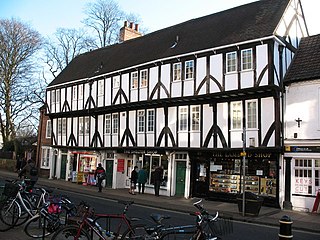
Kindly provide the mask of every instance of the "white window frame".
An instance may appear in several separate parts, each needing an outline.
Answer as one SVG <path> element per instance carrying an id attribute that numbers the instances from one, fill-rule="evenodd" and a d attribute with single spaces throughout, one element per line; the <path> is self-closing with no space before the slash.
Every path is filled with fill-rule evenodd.
<path id="1" fill-rule="evenodd" d="M 200 106 L 192 106 L 191 109 L 191 130 L 194 131 L 199 131 L 200 129 Z"/>
<path id="2" fill-rule="evenodd" d="M 98 96 L 103 96 L 104 94 L 104 80 L 102 79 L 103 80 L 99 80 L 98 83 Z"/>
<path id="3" fill-rule="evenodd" d="M 242 130 L 242 118 L 243 114 L 242 107 L 242 102 L 240 101 L 236 102 L 232 102 L 231 105 L 231 126 L 232 130 Z"/>
<path id="4" fill-rule="evenodd" d="M 72 97 L 73 101 L 76 101 L 77 99 L 77 94 L 78 96 L 77 90 L 77 86 L 73 86 L 72 88 L 73 94 L 72 92 Z"/>
<path id="5" fill-rule="evenodd" d="M 194 60 L 188 60 L 190 61 L 186 61 L 185 64 L 185 80 L 190 80 L 194 78 Z"/>
<path id="6" fill-rule="evenodd" d="M 152 110 L 148 110 L 147 112 L 147 116 L 148 130 L 147 128 L 148 132 L 154 132 L 155 124 L 155 110 L 151 109 Z"/>
<path id="7" fill-rule="evenodd" d="M 62 121 L 62 127 L 61 125 L 62 131 L 62 135 L 66 136 L 64 135 L 66 135 L 67 121 L 66 118 L 63 118 Z"/>
<path id="8" fill-rule="evenodd" d="M 106 114 L 105 117 L 105 133 L 107 134 L 111 134 L 111 114 Z"/>
<path id="9" fill-rule="evenodd" d="M 319 188 L 319 186 L 316 186 L 315 175 L 316 171 L 320 171 L 320 166 L 316 166 L 316 160 L 319 164 L 320 159 L 304 158 L 295 158 L 293 164 L 294 168 L 293 173 L 294 171 L 293 185 L 294 183 L 293 190 L 293 194 L 305 195 L 307 196 L 316 195 Z"/>
<path id="10" fill-rule="evenodd" d="M 84 118 L 84 131 L 85 135 L 89 135 L 90 131 L 90 116 L 89 118 L 88 116 Z"/>
<path id="11" fill-rule="evenodd" d="M 144 69 L 146 70 L 141 70 L 140 73 L 140 87 L 143 88 L 144 88 L 148 86 L 148 70 Z"/>
<path id="12" fill-rule="evenodd" d="M 41 168 L 49 168 L 50 160 L 50 155 L 51 149 L 48 147 L 42 147 L 41 152 Z"/>
<path id="13" fill-rule="evenodd" d="M 139 84 L 138 79 L 138 71 L 134 71 L 136 72 L 132 72 L 131 75 L 131 88 L 134 89 L 138 89 Z"/>
<path id="14" fill-rule="evenodd" d="M 242 71 L 248 70 L 252 70 L 253 66 L 253 53 L 251 48 L 249 49 L 245 49 L 241 51 L 241 67 Z"/>
<path id="15" fill-rule="evenodd" d="M 118 134 L 119 130 L 119 115 L 118 113 L 114 113 L 113 115 L 112 113 L 112 134 Z"/>
<path id="16" fill-rule="evenodd" d="M 58 127 L 57 125 L 58 129 L 58 136 L 61 136 L 62 134 L 62 120 L 60 117 L 58 120 Z"/>
<path id="17" fill-rule="evenodd" d="M 120 76 L 115 76 L 112 78 L 113 84 L 113 88 L 119 88 L 120 86 Z"/>
<path id="18" fill-rule="evenodd" d="M 247 129 L 257 129 L 258 125 L 258 107 L 257 100 L 250 100 L 246 101 L 246 120 L 247 126 L 246 124 Z M 254 108 L 251 107 L 252 103 L 254 106 Z"/>
<path id="19" fill-rule="evenodd" d="M 226 54 L 226 73 L 232 73 L 237 71 L 237 52 L 233 51 L 235 52 L 230 52 Z"/>
<path id="20" fill-rule="evenodd" d="M 79 100 L 83 99 L 84 91 L 84 86 L 82 84 L 80 85 L 79 86 L 78 98 Z"/>
<path id="21" fill-rule="evenodd" d="M 83 135 L 85 131 L 83 130 L 85 129 L 84 124 L 84 117 L 80 117 L 79 120 L 79 135 Z"/>
<path id="22" fill-rule="evenodd" d="M 188 107 L 186 106 L 181 106 L 183 107 L 179 107 L 179 131 L 181 132 L 188 131 Z"/>
<path id="23" fill-rule="evenodd" d="M 52 124 L 51 120 L 47 120 L 46 125 L 46 138 L 49 139 L 51 138 L 52 134 Z"/>
<path id="24" fill-rule="evenodd" d="M 182 68 L 181 63 L 174 63 L 173 66 L 173 81 L 181 81 L 181 76 Z"/>
<path id="25" fill-rule="evenodd" d="M 143 110 L 139 110 L 138 113 L 138 133 L 143 133 L 145 130 L 145 111 Z"/>
<path id="26" fill-rule="evenodd" d="M 52 103 L 60 103 L 60 98 L 61 94 L 59 93 L 61 93 L 60 89 L 55 89 L 57 90 L 53 90 L 51 93 Z"/>

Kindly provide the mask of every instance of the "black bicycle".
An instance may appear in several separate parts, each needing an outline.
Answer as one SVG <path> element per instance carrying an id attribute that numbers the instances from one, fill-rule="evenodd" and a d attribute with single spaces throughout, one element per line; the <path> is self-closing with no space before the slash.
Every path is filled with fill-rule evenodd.
<path id="1" fill-rule="evenodd" d="M 138 226 L 134 227 L 123 234 L 121 239 L 150 240 L 154 240 L 163 239 L 167 240 L 171 239 L 180 240 L 217 240 L 222 238 L 220 237 L 227 234 L 233 232 L 232 218 L 220 218 L 218 212 L 213 216 L 209 214 L 207 210 L 202 206 L 202 199 L 193 204 L 199 211 L 192 213 L 196 218 L 196 224 L 185 225 L 181 226 L 166 226 L 162 221 L 171 217 L 163 215 L 157 214 L 150 215 L 155 224 L 151 226 Z"/>

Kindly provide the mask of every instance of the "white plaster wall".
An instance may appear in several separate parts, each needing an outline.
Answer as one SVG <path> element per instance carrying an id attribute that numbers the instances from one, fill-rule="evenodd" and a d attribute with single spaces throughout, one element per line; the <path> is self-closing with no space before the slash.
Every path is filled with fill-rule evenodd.
<path id="1" fill-rule="evenodd" d="M 199 85 L 203 80 L 206 76 L 206 57 L 202 57 L 197 59 L 196 80 L 196 89 L 198 89 Z M 201 89 L 199 93 L 200 94 L 205 94 L 206 92 L 206 83 Z"/>
<path id="2" fill-rule="evenodd" d="M 168 120 L 168 127 L 170 128 L 175 140 L 176 140 L 176 134 L 177 130 L 176 126 L 177 116 L 176 118 L 177 114 L 177 108 L 175 107 L 170 107 L 172 108 L 168 108 L 168 113 L 169 117 Z M 168 141 L 169 147 L 172 147 L 172 145 L 171 141 Z M 157 123 L 160 124 L 160 128 L 161 126 L 161 124 L 163 128 L 164 124 L 165 123 Z M 162 131 L 162 128 L 158 129 L 160 130 L 161 129 Z"/>
<path id="3" fill-rule="evenodd" d="M 311 81 L 291 84 L 290 86 L 286 88 L 286 111 L 285 115 L 286 129 L 286 138 L 290 139 L 294 138 L 294 133 L 298 133 L 298 139 L 320 139 L 319 113 L 319 102 L 320 84 L 320 80 L 314 80 L 316 81 Z M 299 117 L 302 121 L 299 129 L 296 121 Z"/>
<path id="4" fill-rule="evenodd" d="M 223 59 L 222 54 L 217 54 L 219 55 L 214 55 L 210 56 L 210 75 L 214 77 L 220 84 L 222 87 L 223 83 L 223 65 L 222 63 Z M 210 93 L 213 93 L 220 92 L 220 90 L 217 85 L 218 84 L 214 83 L 211 79 L 210 84 Z"/>
<path id="5" fill-rule="evenodd" d="M 235 90 L 238 89 L 238 79 L 237 72 L 235 73 L 230 73 L 226 74 L 225 79 L 225 91 Z"/>
<path id="6" fill-rule="evenodd" d="M 228 104 L 226 103 L 221 103 L 217 104 L 217 123 L 221 130 L 227 142 L 228 142 Z M 222 144 L 219 138 L 218 139 L 218 147 L 221 148 L 222 146 Z"/>
<path id="7" fill-rule="evenodd" d="M 267 65 L 268 63 L 268 51 L 267 44 L 263 44 L 256 47 L 256 53 L 258 57 L 257 58 L 256 68 L 257 74 L 257 81 L 263 70 Z M 268 69 L 263 76 L 263 77 L 261 81 L 260 86 L 263 86 L 268 85 Z"/>
<path id="8" fill-rule="evenodd" d="M 270 127 L 273 123 L 275 119 L 274 116 L 275 111 L 274 108 L 274 103 L 273 98 L 269 97 L 271 98 L 265 98 L 261 99 L 261 132 L 262 138 L 261 142 L 265 138 L 266 134 Z M 267 146 L 274 146 L 275 144 L 275 143 L 274 132 Z"/>

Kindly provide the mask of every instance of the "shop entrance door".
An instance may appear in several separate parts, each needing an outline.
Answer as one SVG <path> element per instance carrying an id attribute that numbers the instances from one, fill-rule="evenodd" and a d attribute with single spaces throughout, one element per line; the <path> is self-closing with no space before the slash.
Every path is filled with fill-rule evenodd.
<path id="1" fill-rule="evenodd" d="M 176 196 L 182 196 L 184 195 L 185 185 L 186 167 L 186 162 L 184 161 L 177 161 L 176 164 Z"/>
<path id="2" fill-rule="evenodd" d="M 65 179 L 66 177 L 66 171 L 67 159 L 67 155 L 62 154 L 61 157 L 61 166 L 60 177 L 61 179 Z"/>
<path id="3" fill-rule="evenodd" d="M 113 172 L 113 160 L 107 160 L 106 163 L 106 187 L 111 188 L 112 188 Z"/>

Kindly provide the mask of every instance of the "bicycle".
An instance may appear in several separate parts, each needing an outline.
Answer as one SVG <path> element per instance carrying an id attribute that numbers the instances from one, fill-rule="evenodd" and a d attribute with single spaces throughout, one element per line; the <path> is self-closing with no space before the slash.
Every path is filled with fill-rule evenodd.
<path id="1" fill-rule="evenodd" d="M 122 228 L 126 228 L 125 232 L 129 230 L 133 231 L 133 226 L 131 223 L 132 221 L 139 220 L 134 218 L 130 219 L 126 214 L 130 205 L 134 203 L 133 201 L 117 201 L 121 204 L 124 204 L 124 208 L 121 214 L 95 214 L 93 209 L 86 205 L 86 209 L 83 214 L 80 221 L 78 221 L 78 225 L 68 225 L 57 230 L 52 237 L 52 240 L 68 239 L 72 239 L 76 240 L 81 239 L 93 239 L 93 235 L 103 240 L 116 239 L 120 237 Z M 105 220 L 105 227 L 101 227 L 101 220 Z M 117 219 L 118 223 L 111 225 Z M 116 231 L 111 231 L 114 229 Z"/>
<path id="2" fill-rule="evenodd" d="M 152 220 L 156 223 L 156 225 L 150 226 L 141 226 L 135 227 L 131 230 L 124 232 L 121 239 L 124 240 L 126 239 L 145 240 L 172 239 L 179 239 L 184 240 L 188 239 L 193 240 L 216 240 L 221 239 L 220 237 L 229 233 L 233 231 L 232 225 L 231 218 L 219 218 L 219 213 L 217 212 L 214 216 L 210 215 L 206 209 L 205 210 L 202 204 L 202 199 L 193 204 L 199 211 L 191 214 L 191 215 L 196 216 L 196 224 L 187 225 L 179 226 L 166 226 L 161 222 L 165 219 L 167 219 L 170 217 L 164 215 L 156 214 L 151 215 Z"/>
<path id="3" fill-rule="evenodd" d="M 62 196 L 58 197 L 51 197 L 47 203 L 46 202 L 39 212 L 27 221 L 24 227 L 24 231 L 29 237 L 36 238 L 43 238 L 50 235 L 62 226 L 67 224 L 69 217 L 75 215 L 75 205 L 68 199 Z"/>

